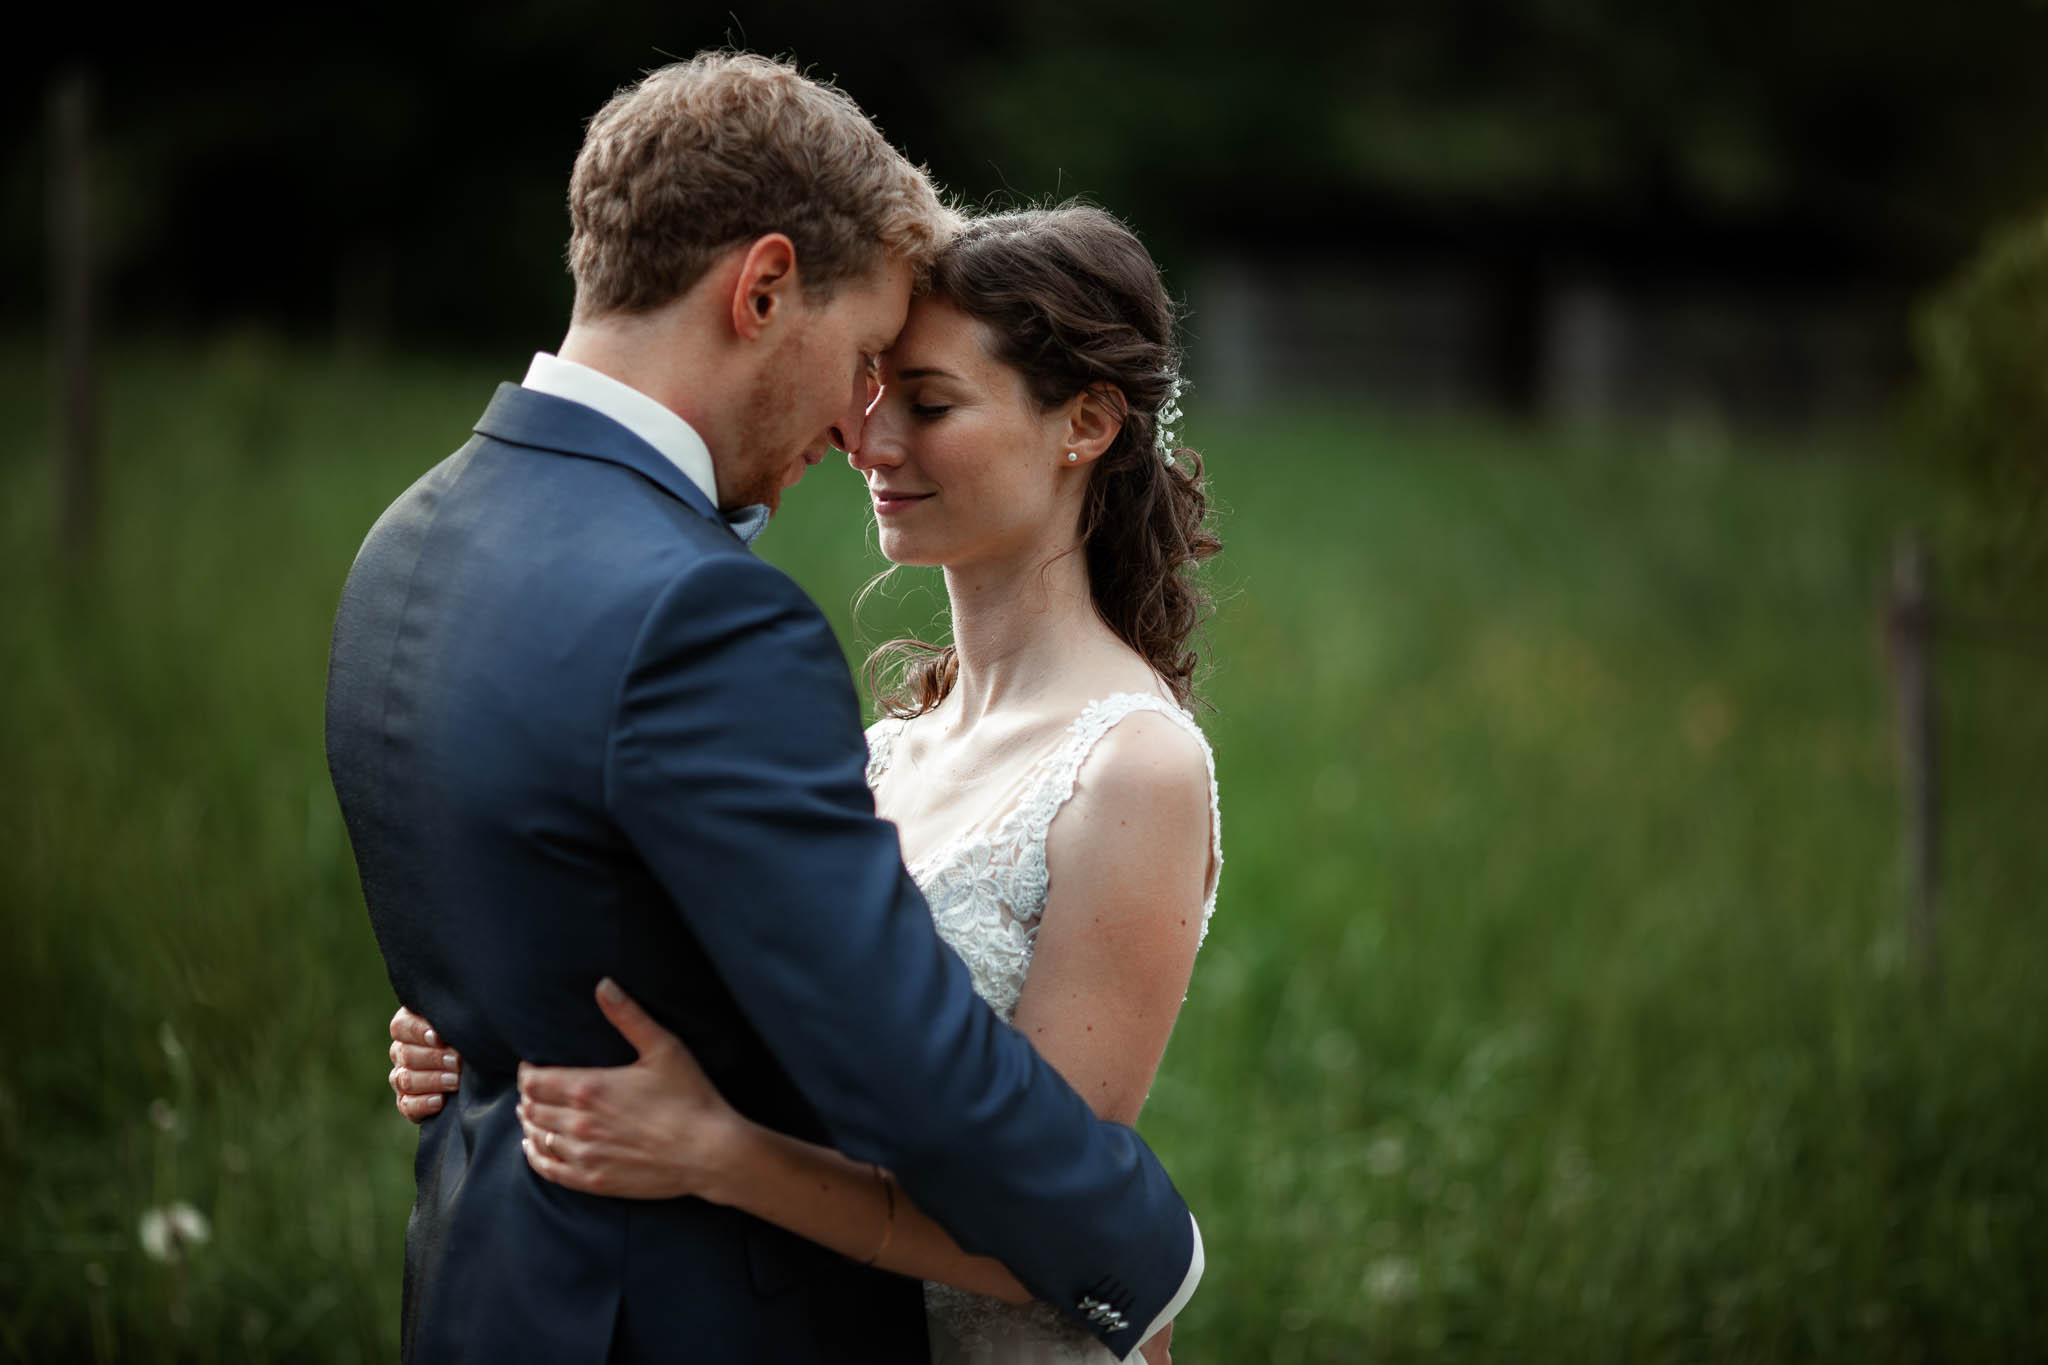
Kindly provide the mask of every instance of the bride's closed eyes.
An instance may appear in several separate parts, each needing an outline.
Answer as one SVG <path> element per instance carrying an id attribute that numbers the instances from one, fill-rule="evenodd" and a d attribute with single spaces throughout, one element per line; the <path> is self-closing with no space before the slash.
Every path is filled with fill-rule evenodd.
<path id="1" fill-rule="evenodd" d="M 920 401 L 921 396 L 911 398 L 904 406 L 912 416 L 921 420 L 929 420 L 943 415 L 955 406 L 949 403 L 935 403 Z M 867 410 L 870 416 L 891 398 L 891 385 L 883 384 L 877 391 Z"/>

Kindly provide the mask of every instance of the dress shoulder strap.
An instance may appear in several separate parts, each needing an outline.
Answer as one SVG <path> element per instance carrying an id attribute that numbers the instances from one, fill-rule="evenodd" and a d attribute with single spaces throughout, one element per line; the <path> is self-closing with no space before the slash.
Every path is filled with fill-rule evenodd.
<path id="1" fill-rule="evenodd" d="M 892 716 L 879 719 L 867 728 L 865 733 L 869 756 L 866 767 L 866 780 L 871 790 L 888 769 L 893 758 L 894 743 L 907 722 L 905 718 Z"/>
<path id="2" fill-rule="evenodd" d="M 1089 703 L 1073 721 L 1059 745 L 1045 757 L 1037 784 L 1052 800 L 1043 812 L 1045 824 L 1049 825 L 1052 814 L 1072 796 L 1080 771 L 1097 743 L 1119 722 L 1136 712 L 1154 712 L 1165 716 L 1196 738 L 1213 769 L 1213 758 L 1201 730 L 1186 713 L 1170 702 L 1150 693 L 1116 693 Z"/>

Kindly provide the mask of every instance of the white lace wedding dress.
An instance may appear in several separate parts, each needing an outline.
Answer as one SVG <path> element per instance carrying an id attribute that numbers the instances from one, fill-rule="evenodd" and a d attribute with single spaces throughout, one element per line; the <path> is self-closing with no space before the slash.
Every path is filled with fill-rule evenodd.
<path id="1" fill-rule="evenodd" d="M 1006 1022 L 1013 1017 L 1031 959 L 1047 895 L 1046 838 L 1054 818 L 1073 793 L 1080 771 L 1093 747 L 1110 728 L 1131 714 L 1145 710 L 1166 716 L 1199 742 L 1209 768 L 1212 852 L 1218 874 L 1221 866 L 1220 826 L 1213 755 L 1195 720 L 1170 702 L 1151 694 L 1118 693 L 1088 704 L 1056 745 L 1027 770 L 1020 799 L 993 822 L 964 832 L 924 856 L 909 869 L 928 900 L 939 933 L 965 960 L 978 993 Z M 934 1365 L 1094 1365 L 1115 1360 L 1095 1339 L 1046 1303 L 1015 1306 L 943 1285 L 925 1285 Z M 868 729 L 870 787 L 876 786 L 891 763 L 895 742 L 907 721 L 891 717 Z M 1216 903 L 1213 884 L 1203 909 L 1202 937 Z"/>

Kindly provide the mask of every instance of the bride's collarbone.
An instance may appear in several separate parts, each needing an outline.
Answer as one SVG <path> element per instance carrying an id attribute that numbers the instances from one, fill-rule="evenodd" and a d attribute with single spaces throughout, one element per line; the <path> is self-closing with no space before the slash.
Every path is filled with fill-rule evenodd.
<path id="1" fill-rule="evenodd" d="M 1067 724 L 1036 716 L 1022 722 L 978 729 L 969 735 L 948 738 L 936 733 L 916 737 L 917 725 L 906 727 L 879 792 L 883 813 L 898 824 L 912 862 L 979 829 L 992 829 L 1021 799 L 1030 776 L 1065 734 Z"/>
<path id="2" fill-rule="evenodd" d="M 984 718 L 967 731 L 951 733 L 936 713 L 906 727 L 898 742 L 898 764 L 917 776 L 920 785 L 977 789 L 1027 770 L 1059 741 L 1073 717 L 1040 713 Z"/>

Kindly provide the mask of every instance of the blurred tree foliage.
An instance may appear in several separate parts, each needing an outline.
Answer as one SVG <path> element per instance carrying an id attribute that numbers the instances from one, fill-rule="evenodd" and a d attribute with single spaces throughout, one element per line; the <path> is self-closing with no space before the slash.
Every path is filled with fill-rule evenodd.
<path id="1" fill-rule="evenodd" d="M 1920 432 L 1930 456 L 1957 493 L 1955 507 L 1942 530 L 1968 586 L 1995 593 L 2020 589 L 2037 605 L 2048 586 L 2048 204 L 2020 223 L 1995 234 L 1965 269 L 1927 304 L 1920 320 L 1919 337 L 1924 375 Z"/>
<path id="2" fill-rule="evenodd" d="M 809 0 L 687 11 L 645 0 L 591 6 L 524 0 L 496 6 L 368 4 L 331 23 L 291 11 L 208 25 L 177 9 L 58 15 L 59 33 L 0 56 L 11 141 L 0 240 L 0 299 L 19 324 L 34 319 L 41 296 L 41 96 L 57 69 L 81 63 L 96 73 L 103 98 L 101 177 L 120 316 L 178 322 L 253 315 L 308 326 L 479 341 L 559 323 L 568 292 L 554 249 L 565 235 L 562 191 L 583 121 L 613 88 L 661 60 L 725 42 L 793 56 L 848 88 L 902 145 L 965 196 L 1088 193 L 1133 218 L 1171 266 L 1209 251 L 1421 249 L 1517 262 L 1576 256 L 1670 272 L 1713 262 L 1914 287 L 1949 270 L 1989 223 L 2048 192 L 2048 5 L 2022 0 L 1784 4 L 1777 0 L 1646 6 L 1623 0 L 1407 0 L 1339 7 L 1191 0 L 1167 10 L 1135 0 L 1028 0 L 987 8 L 902 0 L 885 13 Z"/>

